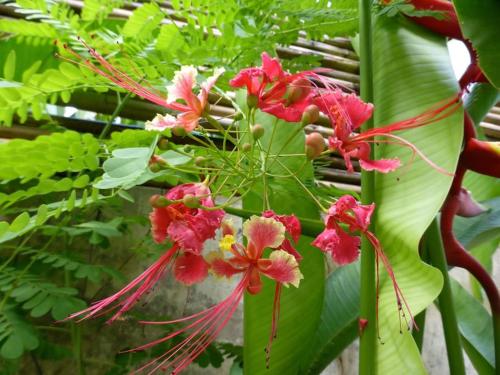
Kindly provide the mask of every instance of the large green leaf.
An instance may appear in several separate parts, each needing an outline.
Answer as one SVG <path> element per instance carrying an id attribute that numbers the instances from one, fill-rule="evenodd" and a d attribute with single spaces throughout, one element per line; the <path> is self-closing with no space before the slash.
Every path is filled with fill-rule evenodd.
<path id="1" fill-rule="evenodd" d="M 480 1 L 460 0 L 453 1 L 459 19 L 462 31 L 465 37 L 470 40 L 478 55 L 480 66 L 487 77 L 494 86 L 500 89 L 500 71 L 497 64 L 500 60 L 500 50 L 498 47 L 498 35 L 500 35 L 500 3 L 496 0 L 484 0 Z"/>
<path id="2" fill-rule="evenodd" d="M 376 148 L 376 157 L 400 157 L 406 166 L 400 170 L 387 175 L 377 174 L 375 195 L 377 207 L 375 219 L 376 232 L 393 267 L 399 285 L 414 315 L 421 311 L 436 298 L 442 288 L 442 278 L 439 271 L 421 262 L 417 252 L 419 240 L 439 209 L 451 184 L 452 178 L 436 171 L 419 158 L 409 165 L 410 151 L 400 146 L 384 144 Z M 374 81 L 375 127 L 417 115 L 442 100 L 450 98 L 459 91 L 450 64 L 445 40 L 412 24 L 401 18 L 377 18 L 374 30 Z M 383 278 L 380 293 L 379 322 L 381 339 L 377 345 L 376 360 L 378 373 L 386 375 L 395 374 L 421 374 L 426 372 L 415 343 L 404 322 L 400 323 L 395 295 L 390 280 Z M 462 111 L 438 123 L 398 133 L 416 146 L 438 165 L 450 171 L 454 171 L 459 155 L 462 137 Z"/>
<path id="3" fill-rule="evenodd" d="M 319 374 L 357 337 L 358 333 L 359 299 L 360 292 L 359 283 L 359 263 L 357 262 L 337 269 L 328 276 L 325 288 L 325 297 L 320 322 L 313 341 L 308 350 L 310 354 L 303 363 L 303 373 L 312 374 Z"/>
<path id="4" fill-rule="evenodd" d="M 494 350 L 492 324 L 491 316 L 481 304 L 471 295 L 456 281 L 451 279 L 451 284 L 455 311 L 456 313 L 460 331 L 462 335 L 472 347 L 478 352 L 493 369 L 494 364 Z"/>
<path id="5" fill-rule="evenodd" d="M 271 329 L 271 321 L 273 305 L 274 284 L 266 279 L 263 291 L 256 296 L 245 296 L 244 313 L 244 369 L 246 374 L 289 374 L 298 373 L 301 360 L 316 330 L 319 320 L 323 303 L 324 284 L 325 280 L 323 257 L 320 251 L 309 244 L 313 239 L 302 236 L 298 248 L 304 258 L 300 265 L 304 277 L 298 289 L 291 287 L 283 291 L 281 299 L 281 312 L 277 337 L 273 343 L 271 355 L 270 368 L 266 370 L 265 351 Z M 293 213 L 301 217 L 317 219 L 319 217 L 318 210 L 312 201 L 290 177 L 286 179 L 269 179 L 270 200 L 271 206 L 276 212 L 288 214 Z M 284 122 L 264 113 L 258 112 L 255 120 L 265 128 L 265 134 L 260 140 L 264 151 L 271 145 L 271 155 L 281 151 L 287 154 L 304 152 L 304 136 L 302 132 L 294 138 L 287 147 L 282 148 L 298 125 Z M 255 188 L 244 201 L 244 209 L 260 211 L 263 207 L 262 197 L 263 189 Z M 292 171 L 298 171 L 305 161 L 304 157 L 288 157 L 280 157 L 281 162 Z M 277 173 L 283 173 L 283 168 L 276 162 L 272 169 Z M 312 166 L 308 166 L 301 175 L 312 176 Z M 275 124 L 276 130 L 273 135 L 272 129 Z"/>

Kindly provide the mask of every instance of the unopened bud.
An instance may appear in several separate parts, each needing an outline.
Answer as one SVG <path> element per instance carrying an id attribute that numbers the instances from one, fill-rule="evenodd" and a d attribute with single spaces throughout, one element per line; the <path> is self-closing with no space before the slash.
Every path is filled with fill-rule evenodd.
<path id="1" fill-rule="evenodd" d="M 251 132 L 254 139 L 254 140 L 258 140 L 259 139 L 264 135 L 265 129 L 261 125 L 257 124 L 253 126 L 252 125 Z"/>
<path id="2" fill-rule="evenodd" d="M 308 159 L 311 160 L 319 157 L 325 148 L 325 142 L 323 137 L 319 132 L 314 132 L 306 135 L 305 148 L 305 152 Z"/>
<path id="3" fill-rule="evenodd" d="M 247 97 L 247 105 L 249 108 L 253 108 L 257 107 L 258 103 L 258 98 L 256 95 L 250 94 Z"/>
<path id="4" fill-rule="evenodd" d="M 301 99 L 305 95 L 306 95 L 309 90 L 310 82 L 305 78 L 301 78 L 296 80 L 288 87 L 286 95 L 286 106 L 294 103 Z"/>
<path id="5" fill-rule="evenodd" d="M 162 167 L 157 163 L 152 163 L 149 166 L 149 170 L 150 168 L 151 172 L 156 173 L 160 172 L 162 169 Z"/>
<path id="6" fill-rule="evenodd" d="M 243 119 L 243 114 L 241 112 L 237 112 L 234 117 L 233 116 L 234 121 L 239 121 Z"/>
<path id="7" fill-rule="evenodd" d="M 170 203 L 170 201 L 165 197 L 161 195 L 157 194 L 155 194 L 149 199 L 150 205 L 155 208 L 159 208 L 168 206 Z"/>
<path id="8" fill-rule="evenodd" d="M 174 126 L 176 127 L 172 128 L 172 132 L 175 136 L 182 137 L 186 136 L 187 134 L 186 130 L 181 126 Z"/>
<path id="9" fill-rule="evenodd" d="M 250 143 L 244 143 L 241 148 L 243 152 L 247 152 L 251 151 L 252 147 Z"/>
<path id="10" fill-rule="evenodd" d="M 310 105 L 305 108 L 301 121 L 304 126 L 310 124 L 312 124 L 318 121 L 319 117 L 319 108 L 315 105 Z"/>
<path id="11" fill-rule="evenodd" d="M 200 206 L 200 200 L 195 196 L 191 194 L 187 194 L 183 197 L 182 201 L 185 206 L 189 208 L 199 208 Z"/>
<path id="12" fill-rule="evenodd" d="M 157 145 L 160 150 L 168 150 L 170 146 L 169 143 L 168 139 L 164 137 L 163 137 L 158 141 Z"/>
<path id="13" fill-rule="evenodd" d="M 197 157 L 196 157 L 194 161 L 195 165 L 200 166 L 205 166 L 207 161 L 207 159 L 205 157 L 199 156 Z"/>

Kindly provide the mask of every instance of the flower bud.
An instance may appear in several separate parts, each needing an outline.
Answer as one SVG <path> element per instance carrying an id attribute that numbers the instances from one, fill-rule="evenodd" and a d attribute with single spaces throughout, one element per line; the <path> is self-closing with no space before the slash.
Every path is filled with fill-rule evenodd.
<path id="1" fill-rule="evenodd" d="M 286 97 L 286 106 L 290 105 L 296 102 L 302 98 L 309 91 L 310 83 L 306 78 L 300 78 L 291 83 L 291 85 L 287 88 Z"/>
<path id="2" fill-rule="evenodd" d="M 156 194 L 152 196 L 151 196 L 149 200 L 150 205 L 155 208 L 160 208 L 168 206 L 171 202 L 165 197 L 161 195 L 157 194 Z"/>
<path id="3" fill-rule="evenodd" d="M 251 128 L 251 132 L 254 140 L 258 140 L 259 139 L 264 135 L 265 129 L 260 124 L 256 124 Z"/>
<path id="4" fill-rule="evenodd" d="M 243 152 L 247 152 L 251 151 L 252 147 L 250 143 L 244 143 L 241 148 Z"/>
<path id="5" fill-rule="evenodd" d="M 156 173 L 160 172 L 162 169 L 162 167 L 157 163 L 152 163 L 149 166 L 149 170 L 150 168 L 151 172 Z"/>
<path id="6" fill-rule="evenodd" d="M 237 112 L 233 118 L 234 121 L 239 121 L 243 119 L 243 114 L 241 112 Z"/>
<path id="7" fill-rule="evenodd" d="M 160 150 L 168 150 L 170 147 L 168 139 L 164 137 L 163 137 L 158 141 L 157 145 Z"/>
<path id="8" fill-rule="evenodd" d="M 325 148 L 325 142 L 323 137 L 319 132 L 314 132 L 306 135 L 305 148 L 305 152 L 308 159 L 311 160 L 319 157 Z"/>
<path id="9" fill-rule="evenodd" d="M 319 117 L 319 108 L 315 105 L 310 105 L 305 108 L 301 121 L 304 126 L 310 124 L 312 124 L 318 121 Z"/>
<path id="10" fill-rule="evenodd" d="M 172 128 L 172 132 L 175 136 L 182 137 L 186 136 L 187 134 L 186 130 L 181 126 L 176 126 Z"/>
<path id="11" fill-rule="evenodd" d="M 247 105 L 249 108 L 253 108 L 257 107 L 258 103 L 258 98 L 256 95 L 250 94 L 247 97 Z"/>
<path id="12" fill-rule="evenodd" d="M 205 157 L 199 156 L 195 158 L 194 162 L 197 166 L 201 167 L 206 165 L 207 159 Z"/>
<path id="13" fill-rule="evenodd" d="M 199 208 L 200 206 L 200 199 L 195 196 L 191 194 L 187 194 L 183 197 L 182 201 L 185 206 L 189 208 Z"/>

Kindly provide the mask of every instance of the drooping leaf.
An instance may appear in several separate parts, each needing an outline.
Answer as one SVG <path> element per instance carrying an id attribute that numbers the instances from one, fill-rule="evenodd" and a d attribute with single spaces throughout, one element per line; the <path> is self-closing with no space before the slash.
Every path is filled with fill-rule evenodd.
<path id="1" fill-rule="evenodd" d="M 421 262 L 417 252 L 419 240 L 442 204 L 453 178 L 439 173 L 418 157 L 410 164 L 411 151 L 398 145 L 383 144 L 375 149 L 376 157 L 400 157 L 407 166 L 393 173 L 375 175 L 375 193 L 376 201 L 375 230 L 392 265 L 398 283 L 414 315 L 421 311 L 433 301 L 441 290 L 442 278 L 437 270 Z M 396 19 L 378 18 L 374 30 L 374 81 L 375 127 L 414 116 L 443 100 L 450 99 L 459 91 L 451 67 L 445 40 L 412 24 L 401 18 Z M 411 333 L 405 327 L 404 319 L 400 327 L 399 313 L 391 281 L 384 277 L 380 292 L 379 321 L 381 339 L 384 344 L 377 343 L 376 360 L 378 374 L 422 374 L 426 372 Z M 417 147 L 436 164 L 449 171 L 454 171 L 460 150 L 462 135 L 462 111 L 436 123 L 412 130 L 398 133 Z"/>

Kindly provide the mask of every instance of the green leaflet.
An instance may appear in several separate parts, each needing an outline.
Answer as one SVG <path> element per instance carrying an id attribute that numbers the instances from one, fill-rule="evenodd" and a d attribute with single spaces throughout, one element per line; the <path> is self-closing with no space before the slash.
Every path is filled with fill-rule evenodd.
<path id="1" fill-rule="evenodd" d="M 417 254 L 418 243 L 425 230 L 439 209 L 451 184 L 451 177 L 440 174 L 419 158 L 407 165 L 412 152 L 400 146 L 386 144 L 376 148 L 377 157 L 400 157 L 405 165 L 398 171 L 386 175 L 376 174 L 376 203 L 375 230 L 392 265 L 399 285 L 414 315 L 421 311 L 433 301 L 441 290 L 442 278 L 437 270 L 421 262 Z M 375 127 L 417 115 L 442 100 L 450 98 L 459 91 L 452 72 L 444 39 L 431 34 L 401 18 L 396 19 L 378 18 L 374 30 L 374 55 Z M 381 340 L 385 345 L 377 344 L 377 369 L 379 374 L 421 374 L 426 372 L 414 341 L 403 320 L 401 333 L 395 296 L 390 280 L 383 278 L 380 292 L 379 320 Z M 462 111 L 458 112 L 452 116 L 437 123 L 401 133 L 403 137 L 415 145 L 436 164 L 450 171 L 454 171 L 460 150 L 462 135 Z"/>
<path id="2" fill-rule="evenodd" d="M 495 0 L 469 1 L 467 0 L 455 0 L 453 1 L 460 23 L 461 29 L 465 37 L 471 41 L 474 48 L 477 52 L 480 66 L 486 76 L 495 87 L 500 88 L 500 71 L 498 68 L 498 62 L 500 59 L 500 50 L 498 47 L 498 36 L 500 32 L 500 3 Z"/>
<path id="3" fill-rule="evenodd" d="M 244 312 L 244 370 L 246 374 L 258 375 L 291 374 L 298 372 L 302 358 L 306 353 L 304 349 L 309 346 L 317 327 L 322 308 L 325 279 L 323 257 L 319 250 L 311 246 L 312 238 L 302 236 L 298 248 L 304 258 L 299 266 L 304 276 L 299 288 L 284 288 L 281 299 L 281 312 L 277 337 L 272 345 L 270 368 L 266 369 L 264 348 L 267 344 L 271 330 L 271 324 L 274 290 L 274 283 L 266 279 L 264 289 L 258 295 L 245 297 Z M 318 211 L 315 205 L 291 177 L 286 179 L 270 179 L 269 184 L 271 207 L 280 214 L 293 213 L 301 217 L 318 219 Z M 255 120 L 266 129 L 261 142 L 265 151 L 271 142 L 271 154 L 279 152 L 298 125 L 276 120 L 273 116 L 258 112 Z M 254 189 L 244 202 L 244 209 L 262 211 L 262 189 Z M 304 136 L 302 132 L 281 152 L 286 153 L 304 153 Z M 303 157 L 285 157 L 280 157 L 280 161 L 293 171 L 297 171 L 306 159 Z M 276 162 L 273 167 L 274 173 L 283 173 L 283 168 Z M 308 177 L 313 177 L 310 163 L 303 174 Z M 276 123 L 276 133 L 272 137 L 272 126 Z"/>

